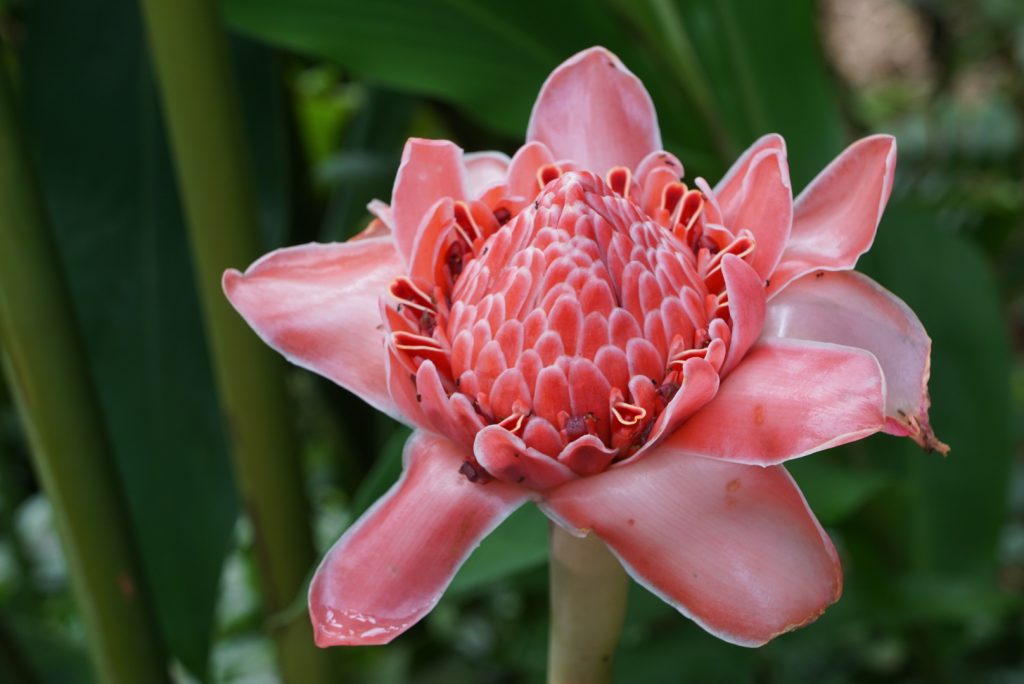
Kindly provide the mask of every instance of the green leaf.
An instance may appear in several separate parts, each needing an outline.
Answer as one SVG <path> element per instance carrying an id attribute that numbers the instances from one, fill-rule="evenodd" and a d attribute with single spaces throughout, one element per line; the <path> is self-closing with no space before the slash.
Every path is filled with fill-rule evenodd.
<path id="1" fill-rule="evenodd" d="M 482 542 L 465 563 L 452 582 L 449 591 L 456 594 L 469 592 L 514 574 L 546 563 L 548 556 L 548 527 L 546 518 L 535 506 L 527 505 L 515 512 Z"/>
<path id="2" fill-rule="evenodd" d="M 778 132 L 786 138 L 792 177 L 796 190 L 805 184 L 843 147 L 845 138 L 838 102 L 819 49 L 813 0 L 798 0 L 782 3 L 753 0 L 697 0 L 684 2 L 676 0 L 684 17 L 718 105 L 718 112 L 741 149 L 765 133 Z"/>
<path id="3" fill-rule="evenodd" d="M 837 458 L 836 451 L 807 458 L 799 459 L 787 464 L 787 468 L 798 482 L 812 509 L 823 525 L 830 526 L 844 522 L 869 500 L 891 483 L 892 477 L 888 472 L 870 467 L 857 466 Z"/>
<path id="4" fill-rule="evenodd" d="M 195 295 L 189 255 L 146 47 L 135 3 L 125 0 L 102 0 L 87 6 L 72 0 L 40 0 L 31 6 L 23 70 L 28 132 L 101 400 L 141 552 L 146 580 L 152 592 L 168 649 L 197 676 L 205 676 L 218 580 L 238 508 Z M 248 109 L 269 117 L 272 107 L 253 90 Z M 275 125 L 269 118 L 266 125 L 251 127 L 263 139 Z"/>

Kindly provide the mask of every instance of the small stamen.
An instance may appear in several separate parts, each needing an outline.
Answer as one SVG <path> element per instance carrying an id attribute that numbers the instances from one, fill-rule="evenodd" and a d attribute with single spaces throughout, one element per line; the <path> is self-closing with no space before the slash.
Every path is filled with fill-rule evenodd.
<path id="1" fill-rule="evenodd" d="M 392 281 L 389 287 L 389 292 L 392 297 L 399 302 L 399 307 L 407 306 L 422 312 L 434 312 L 436 308 L 432 299 L 423 288 L 418 285 L 409 277 L 401 276 Z"/>

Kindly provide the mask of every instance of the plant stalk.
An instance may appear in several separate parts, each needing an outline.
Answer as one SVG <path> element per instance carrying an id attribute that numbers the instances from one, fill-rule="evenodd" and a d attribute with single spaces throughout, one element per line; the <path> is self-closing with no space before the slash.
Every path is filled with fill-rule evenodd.
<path id="1" fill-rule="evenodd" d="M 88 363 L 41 198 L 20 131 L 18 106 L 6 69 L 0 66 L 0 340 L 3 368 L 29 439 L 34 467 L 54 511 L 71 576 L 72 587 L 90 645 L 91 656 L 100 682 L 169 682 L 164 650 L 144 586 L 127 512 Z"/>
<path id="2" fill-rule="evenodd" d="M 551 619 L 548 659 L 548 684 L 606 684 L 611 681 L 614 654 L 625 618 L 628 590 L 628 578 L 620 562 L 595 535 L 577 539 L 553 523 L 550 540 L 550 587 Z"/>
<path id="3" fill-rule="evenodd" d="M 221 276 L 226 267 L 246 266 L 261 253 L 255 198 L 236 87 L 231 69 L 227 40 L 215 0 L 141 0 L 186 214 L 206 330 L 211 343 L 216 379 L 243 503 L 254 527 L 256 555 L 268 628 L 274 637 L 283 680 L 299 684 L 327 681 L 327 655 L 315 648 L 310 623 L 302 616 L 286 621 L 279 615 L 293 603 L 315 558 L 299 453 L 289 416 L 282 361 L 258 339 L 231 308 L 221 290 Z"/>

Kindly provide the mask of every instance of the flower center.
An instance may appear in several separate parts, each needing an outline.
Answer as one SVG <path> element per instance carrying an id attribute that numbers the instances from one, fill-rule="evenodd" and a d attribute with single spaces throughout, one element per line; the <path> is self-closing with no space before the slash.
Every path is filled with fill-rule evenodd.
<path id="1" fill-rule="evenodd" d="M 537 180 L 543 186 L 535 201 L 514 217 L 505 209 L 493 212 L 481 203 L 456 203 L 436 245 L 432 278 L 398 278 L 390 288 L 396 305 L 387 309 L 392 354 L 409 374 L 391 382 L 409 382 L 428 419 L 456 439 L 469 439 L 486 425 L 496 425 L 522 440 L 526 448 L 554 459 L 561 459 L 578 439 L 601 445 L 601 464 L 568 465 L 594 473 L 643 449 L 684 383 L 684 365 L 691 359 L 704 359 L 717 373 L 723 366 L 731 336 L 731 320 L 721 261 L 726 253 L 748 258 L 755 246 L 749 233 L 734 234 L 703 219 L 703 194 L 676 181 L 665 184 L 655 202 L 645 201 L 627 169 L 612 169 L 605 182 L 588 172 L 566 174 L 545 166 Z M 462 471 L 473 481 L 484 475 L 472 462 Z"/>

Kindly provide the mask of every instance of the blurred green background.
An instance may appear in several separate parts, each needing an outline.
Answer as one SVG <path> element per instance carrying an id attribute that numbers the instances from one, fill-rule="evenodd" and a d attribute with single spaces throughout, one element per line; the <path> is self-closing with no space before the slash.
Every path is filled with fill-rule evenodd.
<path id="1" fill-rule="evenodd" d="M 752 651 L 717 641 L 636 586 L 615 668 L 620 682 L 1024 682 L 1024 4 L 1017 0 L 649 0 L 222 0 L 264 247 L 343 239 L 364 227 L 370 198 L 388 199 L 403 143 L 409 135 L 452 139 L 465 149 L 514 151 L 521 143 L 531 105 L 546 74 L 571 53 L 598 43 L 610 48 L 645 82 L 655 101 L 666 146 L 683 160 L 688 174 L 716 180 L 748 142 L 771 130 L 787 137 L 795 190 L 800 188 L 852 139 L 870 132 L 893 132 L 900 142 L 896 186 L 874 247 L 858 266 L 910 303 L 933 337 L 932 425 L 953 450 L 947 459 L 921 452 L 910 441 L 881 436 L 793 463 L 791 469 L 840 551 L 846 573 L 846 595 L 816 623 Z M 181 201 L 140 7 L 132 0 L 2 0 L 0 34 L 23 114 L 24 136 L 38 179 L 113 455 L 107 479 L 124 496 L 128 534 L 141 562 L 138 583 L 175 682 L 275 682 L 282 678 L 270 636 L 280 621 L 305 620 L 302 590 L 291 607 L 268 615 L 261 597 L 251 520 L 243 516 L 196 291 Z M 331 652 L 331 682 L 543 682 L 547 626 L 546 521 L 533 507 L 516 514 L 473 556 L 433 614 L 390 646 Z M 53 509 L 33 468 L 27 434 L 9 391 L 0 386 L 0 682 L 98 682 L 89 665 L 90 638 L 72 594 Z M 310 372 L 287 369 L 287 392 L 298 436 L 291 457 L 301 461 L 317 551 L 321 552 L 396 478 L 405 431 Z M 60 387 L 48 387 L 49 401 L 60 401 Z"/>

